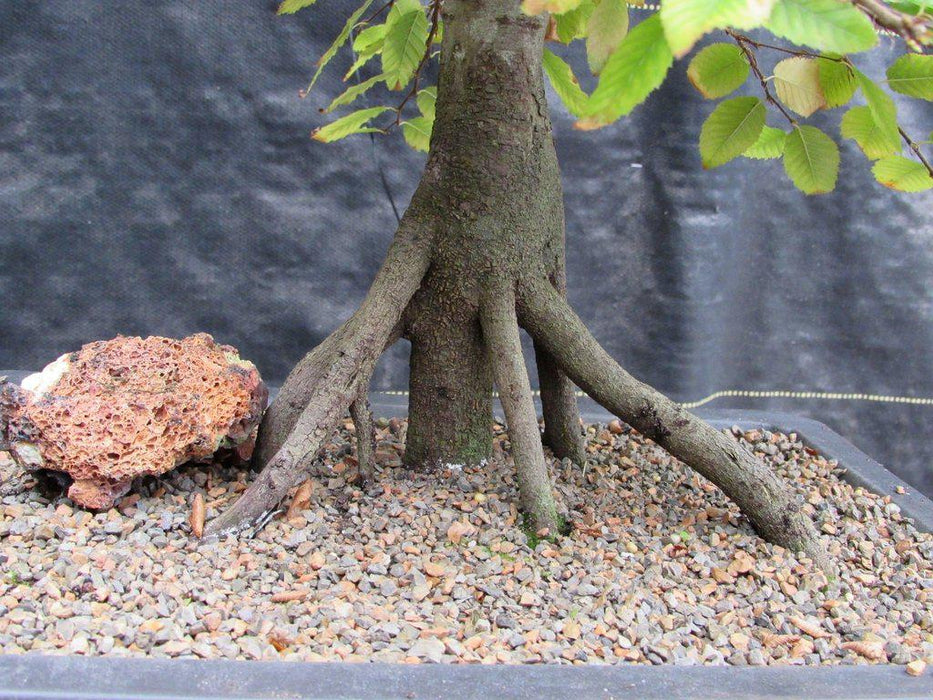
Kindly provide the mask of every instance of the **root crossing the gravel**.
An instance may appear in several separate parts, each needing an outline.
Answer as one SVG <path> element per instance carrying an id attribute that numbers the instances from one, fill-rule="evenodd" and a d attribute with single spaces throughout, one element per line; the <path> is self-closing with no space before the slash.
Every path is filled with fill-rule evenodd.
<path id="1" fill-rule="evenodd" d="M 545 452 L 560 510 L 575 529 L 556 543 L 542 539 L 532 550 L 524 533 L 507 432 L 496 424 L 490 465 L 424 473 L 402 467 L 404 420 L 376 421 L 375 492 L 366 493 L 359 485 L 352 422 L 347 418 L 313 467 L 309 486 L 289 495 L 290 514 L 275 517 L 255 538 L 200 544 L 189 531 L 189 508 L 196 494 L 203 495 L 209 516 L 230 504 L 256 475 L 228 468 L 188 466 L 144 483 L 114 509 L 94 515 L 74 508 L 63 496 L 50 501 L 26 484 L 0 500 L 0 651 L 125 656 L 476 663 L 815 664 L 905 663 L 933 655 L 933 536 L 917 532 L 890 501 L 842 482 L 835 464 L 805 448 L 795 436 L 757 431 L 724 437 L 747 446 L 794 489 L 820 529 L 840 570 L 835 581 L 785 549 L 763 541 L 724 493 L 649 440 L 617 423 L 587 427 L 587 470 Z M 0 459 L 6 485 L 12 465 Z"/>

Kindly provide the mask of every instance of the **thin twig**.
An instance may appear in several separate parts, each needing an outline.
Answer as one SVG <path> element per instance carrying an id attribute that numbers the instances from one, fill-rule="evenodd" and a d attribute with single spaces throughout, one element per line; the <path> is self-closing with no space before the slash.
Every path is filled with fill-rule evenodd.
<path id="1" fill-rule="evenodd" d="M 907 145 L 912 150 L 919 160 L 925 166 L 932 179 L 933 177 L 933 166 L 922 153 L 918 144 L 912 140 L 904 130 L 899 125 L 898 129 L 900 134 Z"/>
<path id="2" fill-rule="evenodd" d="M 387 9 L 391 8 L 394 4 L 395 0 L 390 0 L 366 18 L 361 21 L 360 24 L 368 24 L 374 19 L 379 16 Z"/>
<path id="3" fill-rule="evenodd" d="M 860 9 L 872 19 L 876 25 L 889 30 L 902 37 L 910 47 L 920 51 L 921 45 L 930 41 L 931 33 L 931 24 L 930 19 L 921 15 L 913 15 L 899 11 L 887 5 L 881 0 L 851 0 L 854 5 Z"/>
<path id="4" fill-rule="evenodd" d="M 755 40 L 748 36 L 734 31 L 735 30 L 727 30 L 728 34 L 756 48 L 763 48 L 777 51 L 794 56 L 810 58 L 823 59 L 847 63 L 846 57 L 836 57 L 826 56 L 816 53 L 804 50 L 796 49 L 791 49 L 762 42 Z"/>
<path id="5" fill-rule="evenodd" d="M 749 46 L 752 42 L 747 42 L 746 37 L 726 29 L 726 33 L 732 37 L 745 55 L 753 72 L 754 72 L 760 83 L 766 99 L 771 104 L 777 108 L 790 123 L 792 126 L 796 127 L 798 123 L 771 92 L 767 84 L 767 80 L 758 65 L 756 54 Z"/>

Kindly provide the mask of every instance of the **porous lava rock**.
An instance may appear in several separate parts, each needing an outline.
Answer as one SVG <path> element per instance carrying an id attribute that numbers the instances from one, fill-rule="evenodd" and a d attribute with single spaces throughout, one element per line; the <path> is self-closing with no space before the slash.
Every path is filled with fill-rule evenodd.
<path id="1" fill-rule="evenodd" d="M 179 340 L 162 337 L 123 337 L 87 344 L 78 351 L 61 356 L 42 371 L 24 378 L 20 386 L 5 382 L 0 397 L 0 434 L 18 465 L 28 470 L 44 469 L 67 473 L 73 479 L 67 495 L 78 504 L 93 509 L 107 508 L 128 491 L 134 478 L 144 475 L 160 475 L 187 461 L 207 460 L 220 449 L 235 450 L 241 459 L 250 458 L 259 425 L 269 394 L 255 365 L 240 358 L 235 347 L 217 344 L 210 335 L 201 333 Z"/>

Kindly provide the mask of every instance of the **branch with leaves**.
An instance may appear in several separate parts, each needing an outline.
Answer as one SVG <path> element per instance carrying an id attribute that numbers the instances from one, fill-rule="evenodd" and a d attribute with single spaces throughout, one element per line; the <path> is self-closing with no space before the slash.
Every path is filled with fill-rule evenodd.
<path id="1" fill-rule="evenodd" d="M 553 45 L 583 44 L 597 86 L 590 92 L 584 91 L 560 48 L 545 48 L 541 64 L 552 86 L 580 129 L 599 129 L 615 122 L 642 104 L 665 80 L 674 62 L 692 52 L 697 42 L 709 33 L 722 30 L 733 43 L 712 43 L 695 52 L 686 69 L 691 83 L 708 99 L 721 100 L 704 123 L 699 136 L 700 157 L 704 168 L 717 168 L 739 157 L 782 160 L 786 174 L 799 189 L 811 195 L 831 191 L 839 178 L 840 156 L 837 141 L 806 120 L 818 112 L 847 107 L 840 121 L 840 136 L 852 140 L 872 163 L 872 174 L 883 185 L 908 192 L 933 189 L 933 171 L 925 151 L 931 141 L 913 141 L 898 122 L 897 108 L 889 91 L 907 98 L 933 101 L 933 56 L 921 52 L 931 44 L 931 13 L 924 0 L 661 0 L 660 9 L 631 27 L 626 0 L 523 0 L 526 13 L 551 12 L 545 38 Z M 355 59 L 344 80 L 354 76 L 378 55 L 383 71 L 348 88 L 321 111 L 327 113 L 350 104 L 378 85 L 405 93 L 398 105 L 362 108 L 314 131 L 313 138 L 329 142 L 355 133 L 386 132 L 399 125 L 408 144 L 426 152 L 433 126 L 436 89 L 421 87 L 424 69 L 442 32 L 442 0 L 391 0 L 361 21 L 374 0 L 367 0 L 348 20 L 342 32 L 320 60 L 311 85 L 352 34 Z M 915 53 L 903 53 L 886 70 L 886 81 L 877 82 L 858 69 L 852 56 L 876 47 L 882 30 L 898 34 Z M 753 76 L 764 98 L 733 95 Z M 314 0 L 284 0 L 279 12 L 289 13 L 313 4 Z M 783 129 L 766 124 L 769 112 L 779 114 L 788 125 Z M 390 111 L 394 119 L 384 128 L 375 127 L 372 120 Z M 414 98 L 420 114 L 406 119 L 402 111 Z M 767 30 L 777 40 L 768 42 L 750 30 Z M 849 105 L 860 96 L 864 104 Z M 385 14 L 384 23 L 371 23 Z"/>

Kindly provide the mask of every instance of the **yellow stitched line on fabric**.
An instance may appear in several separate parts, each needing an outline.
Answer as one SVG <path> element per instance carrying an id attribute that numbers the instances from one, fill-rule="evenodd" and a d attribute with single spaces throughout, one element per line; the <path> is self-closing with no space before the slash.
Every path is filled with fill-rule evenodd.
<path id="1" fill-rule="evenodd" d="M 683 402 L 678 405 L 688 409 L 700 407 L 721 398 L 785 398 L 815 400 L 861 401 L 885 403 L 896 403 L 912 405 L 933 405 L 933 398 L 890 395 L 880 395 L 860 393 L 825 392 L 775 390 L 720 390 L 712 393 L 696 401 Z M 388 396 L 409 396 L 409 391 L 376 391 L 375 393 Z M 584 392 L 578 391 L 574 393 L 579 397 L 587 396 Z M 532 391 L 533 395 L 540 396 L 540 391 Z"/>

